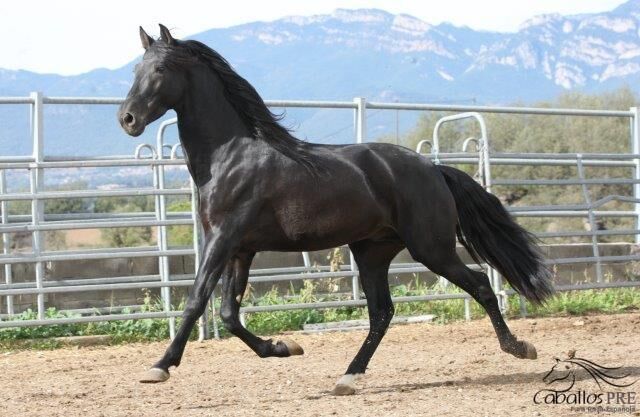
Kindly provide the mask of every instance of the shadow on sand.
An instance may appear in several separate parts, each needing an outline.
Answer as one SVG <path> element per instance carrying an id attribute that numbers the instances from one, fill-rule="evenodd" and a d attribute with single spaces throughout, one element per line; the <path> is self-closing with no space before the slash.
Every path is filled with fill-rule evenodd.
<path id="1" fill-rule="evenodd" d="M 383 387 L 374 387 L 362 388 L 368 393 L 378 393 L 404 391 L 411 391 L 450 386 L 462 387 L 483 386 L 503 386 L 515 384 L 528 384 L 534 382 L 544 385 L 542 379 L 548 372 L 529 372 L 527 373 L 521 373 L 488 375 L 483 377 L 475 378 L 465 377 L 460 379 L 418 383 L 397 384 Z M 632 366 L 619 368 L 619 371 L 625 373 L 630 377 L 635 376 L 640 376 L 640 367 Z M 587 374 L 576 375 L 576 381 L 588 380 L 592 378 Z"/>

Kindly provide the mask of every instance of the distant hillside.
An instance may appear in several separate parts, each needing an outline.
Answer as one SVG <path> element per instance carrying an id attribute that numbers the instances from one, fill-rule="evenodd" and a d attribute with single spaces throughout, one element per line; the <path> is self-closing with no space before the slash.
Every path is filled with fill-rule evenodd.
<path id="1" fill-rule="evenodd" d="M 500 33 L 481 31 L 449 24 L 431 25 L 408 15 L 395 15 L 379 10 L 337 10 L 329 15 L 284 18 L 271 22 L 257 22 L 224 29 L 214 29 L 192 36 L 219 51 L 267 98 L 278 99 L 350 100 L 357 95 L 373 100 L 423 102 L 505 103 L 550 98 L 564 90 L 603 91 L 627 84 L 637 91 L 640 78 L 640 0 L 632 0 L 609 12 L 569 16 L 553 15 L 537 16 L 525 22 L 517 33 Z M 115 107 L 105 109 L 75 106 L 57 106 L 46 113 L 47 154 L 108 153 L 130 153 L 135 143 L 121 133 L 115 119 Z M 45 75 L 22 71 L 0 70 L 0 96 L 25 95 L 36 89 L 52 96 L 124 96 L 132 79 L 131 63 L 117 70 L 100 69 L 76 76 Z M 316 141 L 338 143 L 353 140 L 350 125 L 353 116 L 347 111 L 289 110 L 286 123 L 299 130 L 301 136 Z M 28 112 L 24 106 L 0 107 L 0 145 L 4 155 L 28 152 Z M 394 112 L 371 114 L 369 135 L 375 137 L 395 129 Z M 413 119 L 404 119 L 402 128 L 407 129 Z M 133 28 L 131 42 L 138 42 Z M 151 131 L 145 140 L 153 141 Z"/>

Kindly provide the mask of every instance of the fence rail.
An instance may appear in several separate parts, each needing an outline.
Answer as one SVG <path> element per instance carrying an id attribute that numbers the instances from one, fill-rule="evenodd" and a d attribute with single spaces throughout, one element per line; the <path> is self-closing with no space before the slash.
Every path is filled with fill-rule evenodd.
<path id="1" fill-rule="evenodd" d="M 0 285 L 0 297 L 6 298 L 6 312 L 0 312 L 0 328 L 143 318 L 169 318 L 171 336 L 175 330 L 175 319 L 181 312 L 172 310 L 170 289 L 189 286 L 193 283 L 193 274 L 170 274 L 169 256 L 199 255 L 200 227 L 197 220 L 194 188 L 168 188 L 165 179 L 165 167 L 184 166 L 179 147 L 165 144 L 166 129 L 177 122 L 172 118 L 161 123 L 154 144 L 141 144 L 132 156 L 107 156 L 71 158 L 47 157 L 44 153 L 45 132 L 43 122 L 43 106 L 68 105 L 119 105 L 123 98 L 49 97 L 33 92 L 29 97 L 0 97 L 0 112 L 5 104 L 30 106 L 31 112 L 31 134 L 34 150 L 30 156 L 0 156 L 0 230 L 3 246 L 0 262 L 4 269 L 5 282 Z M 587 237 L 591 239 L 592 256 L 555 259 L 549 262 L 557 265 L 594 263 L 597 274 L 597 282 L 579 286 L 563 286 L 559 290 L 639 286 L 638 281 L 604 283 L 602 268 L 603 262 L 631 262 L 640 260 L 639 255 L 603 256 L 599 250 L 601 236 L 634 236 L 636 244 L 640 243 L 640 119 L 637 107 L 626 110 L 596 110 L 367 102 L 363 97 L 349 101 L 296 101 L 268 100 L 267 104 L 273 107 L 339 109 L 354 112 L 354 143 L 367 142 L 367 110 L 463 112 L 442 118 L 437 122 L 433 137 L 420 143 L 418 151 L 431 147 L 424 155 L 437 163 L 473 165 L 477 167 L 479 181 L 488 189 L 499 186 L 580 186 L 585 200 L 581 204 L 508 207 L 515 217 L 581 217 L 589 224 L 589 230 L 563 230 L 537 234 L 541 238 Z M 496 113 L 553 116 L 627 118 L 630 125 L 630 148 L 628 153 L 618 154 L 499 153 L 492 150 L 483 113 Z M 44 295 L 48 294 L 144 288 L 160 288 L 164 311 L 123 314 L 86 315 L 91 310 L 79 309 L 83 316 L 47 320 Z M 352 277 L 351 298 L 327 302 L 243 307 L 242 313 L 311 308 L 328 308 L 366 305 L 361 298 L 358 280 L 359 274 L 353 258 L 338 271 L 310 265 L 309 253 L 301 253 L 304 266 L 251 270 L 250 282 L 257 283 L 343 277 Z M 70 168 L 100 168 L 105 167 L 149 167 L 154 186 L 111 190 L 45 191 L 44 180 L 47 170 Z M 77 251 L 49 251 L 45 246 L 43 233 L 48 231 L 109 228 L 116 227 L 155 227 L 158 245 L 138 248 L 111 248 Z M 45 279 L 45 263 L 81 259 L 105 259 L 152 257 L 158 260 L 158 274 L 86 278 L 52 281 Z M 48 214 L 44 213 L 44 201 L 72 198 L 124 197 L 122 196 L 146 196 L 154 198 L 154 211 L 138 213 L 78 213 Z M 575 166 L 579 175 L 569 180 L 493 178 L 490 167 L 499 165 L 522 166 Z M 441 152 L 438 133 L 441 125 L 471 119 L 480 125 L 480 138 L 468 138 L 459 152 Z M 178 225 L 192 225 L 194 234 L 193 246 L 186 248 L 168 248 L 167 227 Z M 14 296 L 36 295 L 37 320 L 12 320 L 15 314 Z M 624 178 L 586 178 L 583 167 L 609 167 L 632 168 L 633 176 Z M 28 170 L 30 186 L 28 192 L 7 192 L 6 171 Z M 628 185 L 634 189 L 629 195 L 611 195 L 593 202 L 589 188 L 593 185 Z M 635 219 L 635 227 L 611 230 L 598 230 L 596 219 L 608 217 L 627 217 Z M 468 315 L 469 295 L 451 293 L 395 298 L 394 302 L 407 302 L 452 299 L 464 299 Z M 32 234 L 32 251 L 27 253 L 11 253 L 11 233 L 26 232 Z M 190 212 L 168 213 L 166 200 L 168 196 L 191 197 Z M 34 264 L 33 282 L 13 283 L 13 267 L 17 264 Z M 492 284 L 503 309 L 512 291 L 504 290 L 499 273 L 489 269 Z M 428 271 L 420 263 L 392 264 L 389 274 L 415 273 Z M 30 214 L 13 215 L 8 212 L 8 202 L 31 201 Z M 606 210 L 604 206 L 614 200 L 633 207 L 627 210 Z M 207 337 L 209 325 L 203 322 L 200 337 Z"/>

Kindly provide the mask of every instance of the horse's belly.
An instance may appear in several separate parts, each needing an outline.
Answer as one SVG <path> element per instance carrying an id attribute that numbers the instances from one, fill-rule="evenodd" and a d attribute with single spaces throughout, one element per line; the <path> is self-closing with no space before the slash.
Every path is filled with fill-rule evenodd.
<path id="1" fill-rule="evenodd" d="M 358 204 L 347 207 L 325 207 L 321 204 L 314 206 L 299 204 L 288 204 L 278 208 L 275 212 L 274 222 L 269 225 L 267 233 L 260 233 L 260 242 L 256 241 L 256 249 L 278 251 L 319 250 L 338 246 L 367 238 L 385 226 L 384 218 L 373 204 L 367 208 Z"/>
<path id="2" fill-rule="evenodd" d="M 374 228 L 380 219 L 375 214 L 356 207 L 349 211 L 346 207 L 338 207 L 325 210 L 309 209 L 294 205 L 283 209 L 279 217 L 279 223 L 284 234 L 290 242 L 300 244 L 317 242 L 323 246 L 347 243 L 361 238 Z"/>

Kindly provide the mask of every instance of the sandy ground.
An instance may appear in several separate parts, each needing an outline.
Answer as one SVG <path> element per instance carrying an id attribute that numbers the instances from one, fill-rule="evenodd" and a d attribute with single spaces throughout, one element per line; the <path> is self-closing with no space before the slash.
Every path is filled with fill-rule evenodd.
<path id="1" fill-rule="evenodd" d="M 431 324 L 398 325 L 391 328 L 370 365 L 367 376 L 358 382 L 360 388 L 356 395 L 348 397 L 332 397 L 330 390 L 357 350 L 365 335 L 362 331 L 289 336 L 305 347 L 306 354 L 300 357 L 259 359 L 237 339 L 189 343 L 183 363 L 166 383 L 157 385 L 140 385 L 136 379 L 164 350 L 166 343 L 138 344 L 112 347 L 72 348 L 49 351 L 25 351 L 0 354 L 0 415 L 5 416 L 219 416 L 419 416 L 523 416 L 560 416 L 585 415 L 565 405 L 535 405 L 532 396 L 545 386 L 541 379 L 554 363 L 553 356 L 563 356 L 571 349 L 577 349 L 578 355 L 608 366 L 623 365 L 635 380 L 640 378 L 640 312 L 617 315 L 542 319 L 511 320 L 510 325 L 516 335 L 535 344 L 539 355 L 538 361 L 520 360 L 501 352 L 488 320 L 442 326 Z M 640 391 L 640 382 L 628 389 Z"/>

